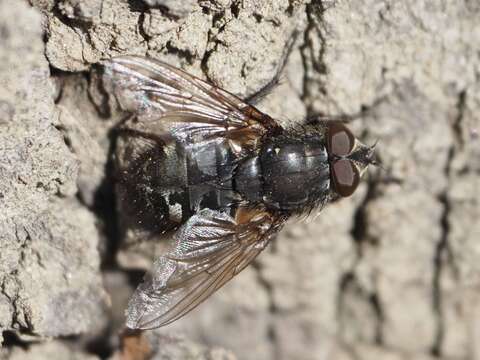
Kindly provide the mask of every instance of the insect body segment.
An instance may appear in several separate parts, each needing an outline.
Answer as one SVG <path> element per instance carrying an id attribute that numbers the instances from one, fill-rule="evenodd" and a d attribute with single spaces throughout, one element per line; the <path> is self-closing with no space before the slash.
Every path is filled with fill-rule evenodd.
<path id="1" fill-rule="evenodd" d="M 154 328 L 168 324 L 186 314 L 238 273 L 260 253 L 281 228 L 288 218 L 320 208 L 332 198 L 353 193 L 365 168 L 372 162 L 373 149 L 362 145 L 345 126 L 339 123 L 327 123 L 295 129 L 284 129 L 272 118 L 227 92 L 162 62 L 136 56 L 126 56 L 103 62 L 103 82 L 107 91 L 113 95 L 122 109 L 132 114 L 131 118 L 121 125 L 119 143 L 116 156 L 120 208 L 129 220 L 128 226 L 148 231 L 154 236 L 175 229 L 173 248 L 156 261 L 151 272 L 133 294 L 127 310 L 127 325 L 132 328 Z"/>

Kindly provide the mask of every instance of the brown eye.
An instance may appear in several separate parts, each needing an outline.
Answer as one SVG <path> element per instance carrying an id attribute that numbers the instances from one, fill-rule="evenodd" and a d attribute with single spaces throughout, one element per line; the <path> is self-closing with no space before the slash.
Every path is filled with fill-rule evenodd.
<path id="1" fill-rule="evenodd" d="M 335 191 L 342 197 L 347 197 L 351 195 L 356 189 L 359 183 L 360 175 L 358 170 L 351 161 L 345 159 L 341 159 L 334 162 L 332 166 L 332 179 Z"/>
<path id="2" fill-rule="evenodd" d="M 349 154 L 352 150 L 354 146 L 355 140 L 354 136 L 346 126 L 339 122 L 336 122 L 329 126 L 328 133 L 328 149 L 331 154 L 339 156 L 345 156 Z"/>

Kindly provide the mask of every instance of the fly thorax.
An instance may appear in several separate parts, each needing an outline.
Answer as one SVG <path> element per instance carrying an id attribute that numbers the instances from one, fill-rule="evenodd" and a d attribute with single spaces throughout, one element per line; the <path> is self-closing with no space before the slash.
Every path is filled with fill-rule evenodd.
<path id="1" fill-rule="evenodd" d="M 300 212 L 321 202 L 328 196 L 330 187 L 330 175 L 328 155 L 325 145 L 318 136 L 304 139 L 275 139 L 264 144 L 259 158 L 263 181 L 263 202 L 269 207 L 296 212 Z"/>

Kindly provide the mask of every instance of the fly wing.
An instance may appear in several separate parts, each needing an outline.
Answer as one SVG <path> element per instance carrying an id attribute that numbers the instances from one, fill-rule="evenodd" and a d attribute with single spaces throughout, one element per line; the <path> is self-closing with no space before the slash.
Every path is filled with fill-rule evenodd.
<path id="1" fill-rule="evenodd" d="M 193 216 L 180 228 L 175 237 L 175 247 L 156 261 L 152 272 L 136 290 L 129 303 L 127 311 L 127 326 L 134 329 L 151 329 L 169 324 L 189 312 L 242 270 L 264 249 L 270 240 L 278 231 L 283 223 L 282 219 L 260 210 L 248 210 L 240 217 L 233 218 L 225 213 L 208 209 L 204 209 Z"/>
<path id="2" fill-rule="evenodd" d="M 233 140 L 243 140 L 244 144 L 254 140 L 269 130 L 281 127 L 273 119 L 231 94 L 200 79 L 170 65 L 153 59 L 135 56 L 122 56 L 103 62 L 104 71 L 103 80 L 105 88 L 115 96 L 121 108 L 135 115 L 135 122 L 128 125 L 138 131 L 151 133 L 164 137 L 172 136 L 181 141 L 192 142 L 202 140 L 206 137 L 222 137 Z"/>

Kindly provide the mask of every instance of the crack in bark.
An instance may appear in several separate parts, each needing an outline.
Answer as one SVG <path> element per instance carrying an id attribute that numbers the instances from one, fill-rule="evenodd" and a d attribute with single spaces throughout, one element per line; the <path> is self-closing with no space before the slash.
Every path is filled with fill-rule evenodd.
<path id="1" fill-rule="evenodd" d="M 306 107 L 308 117 L 312 114 L 313 109 L 311 104 L 306 104 L 305 100 L 311 97 L 310 84 L 311 82 L 318 83 L 317 79 L 311 79 L 308 70 L 311 66 L 318 74 L 324 74 L 326 71 L 326 66 L 323 61 L 324 51 L 326 45 L 326 41 L 320 29 L 320 24 L 322 20 L 323 13 L 325 10 L 321 1 L 312 1 L 310 4 L 306 5 L 307 26 L 304 32 L 303 41 L 304 42 L 300 47 L 300 52 L 302 60 L 302 64 L 304 69 L 303 84 L 302 93 L 300 97 Z M 313 52 L 314 47 L 311 39 L 312 33 L 320 39 L 320 51 L 317 56 Z M 319 90 L 325 92 L 324 88 Z"/>
<path id="2" fill-rule="evenodd" d="M 208 62 L 213 53 L 215 53 L 218 47 L 218 45 L 222 43 L 218 38 L 218 35 L 225 31 L 225 27 L 231 22 L 226 16 L 226 11 L 224 11 L 211 16 L 211 26 L 207 34 L 207 38 L 206 49 L 204 54 L 201 60 L 200 67 L 206 78 L 209 80 L 208 75 Z M 236 19 L 238 16 L 238 10 L 239 2 L 233 1 L 230 8 L 232 14 Z M 213 43 L 213 44 L 209 50 L 209 43 Z M 215 32 L 211 31 L 215 29 L 217 30 Z M 224 21 L 222 24 L 222 20 Z"/>
<path id="3" fill-rule="evenodd" d="M 277 359 L 281 358 L 278 349 L 278 338 L 273 320 L 278 315 L 279 311 L 274 302 L 273 295 L 273 287 L 271 283 L 262 275 L 262 265 L 256 261 L 252 263 L 252 268 L 254 269 L 257 276 L 257 283 L 263 288 L 267 295 L 268 301 L 268 310 L 269 318 L 266 327 L 266 331 L 267 339 L 272 346 L 271 351 L 271 359 Z"/>
<path id="4" fill-rule="evenodd" d="M 26 250 L 31 250 L 33 255 L 35 256 L 39 264 L 43 267 L 40 256 L 36 250 L 32 249 L 31 243 L 32 238 L 28 230 L 25 226 L 22 226 L 25 235 L 21 235 L 17 224 L 15 224 L 15 234 L 16 240 L 20 243 L 19 248 L 19 253 L 18 266 L 9 274 L 5 277 L 3 277 L 0 286 L 0 294 L 3 294 L 9 301 L 12 307 L 11 321 L 8 327 L 10 329 L 15 329 L 18 331 L 24 331 L 31 332 L 33 328 L 31 320 L 28 313 L 21 303 L 20 290 L 22 286 L 20 281 L 16 275 L 18 275 L 19 269 L 23 269 L 27 267 L 25 263 L 27 257 Z M 6 288 L 8 279 L 11 279 L 14 283 L 14 288 L 9 292 Z"/>
<path id="5" fill-rule="evenodd" d="M 348 318 L 348 314 L 344 315 L 348 310 L 348 297 L 354 297 L 367 303 L 370 308 L 375 319 L 374 328 L 372 332 L 374 335 L 374 344 L 379 345 L 383 345 L 383 334 L 382 329 L 383 325 L 384 315 L 380 300 L 378 294 L 374 292 L 370 292 L 364 289 L 358 281 L 353 269 L 350 271 L 345 273 L 341 278 L 339 282 L 339 291 L 337 299 L 337 316 L 339 324 L 339 333 L 343 334 L 350 324 L 344 320 Z M 343 339 L 346 344 L 352 345 L 352 343 L 348 340 Z"/>
<path id="6" fill-rule="evenodd" d="M 354 221 L 353 226 L 350 233 L 352 238 L 355 243 L 357 250 L 357 254 L 360 260 L 363 254 L 363 250 L 362 246 L 367 242 L 375 245 L 378 243 L 378 239 L 374 239 L 368 232 L 368 220 L 367 207 L 374 199 L 378 198 L 377 185 L 376 180 L 371 180 L 367 182 L 367 191 L 365 196 L 361 203 L 358 206 L 354 214 Z"/>
<path id="7" fill-rule="evenodd" d="M 17 332 L 6 330 L 0 334 L 0 339 L 3 338 L 3 342 L 0 341 L 0 347 L 5 348 L 21 348 L 21 349 L 26 351 L 30 349 L 30 348 L 33 343 L 20 339 Z"/>
<path id="8" fill-rule="evenodd" d="M 448 247 L 448 237 L 450 230 L 448 219 L 450 212 L 450 206 L 446 194 L 442 194 L 439 200 L 443 206 L 443 210 L 440 223 L 441 223 L 442 235 L 436 247 L 433 261 L 434 271 L 432 282 L 432 304 L 435 315 L 436 328 L 434 341 L 431 350 L 432 355 L 439 357 L 442 355 L 442 344 L 444 339 L 445 329 L 444 317 L 442 305 L 442 300 L 441 281 L 444 265 L 444 257 Z"/>
<path id="9" fill-rule="evenodd" d="M 150 49 L 149 41 L 153 38 L 145 31 L 145 27 L 144 27 L 146 19 L 146 11 L 141 11 L 139 17 L 138 15 L 137 25 L 138 33 L 144 40 L 147 45 L 147 48 Z"/>
<path id="10" fill-rule="evenodd" d="M 377 182 L 371 180 L 368 184 L 367 193 L 361 204 L 358 206 L 354 215 L 354 224 L 351 230 L 351 234 L 352 240 L 355 244 L 357 258 L 355 264 L 350 271 L 346 272 L 341 278 L 339 282 L 339 293 L 337 299 L 337 317 L 340 323 L 340 330 L 342 327 L 342 321 L 346 297 L 352 296 L 348 289 L 350 284 L 355 283 L 361 292 L 360 296 L 365 300 L 366 299 L 375 317 L 375 327 L 374 331 L 375 343 L 380 344 L 384 341 L 382 332 L 384 315 L 379 294 L 375 292 L 371 293 L 362 288 L 357 282 L 355 276 L 355 267 L 361 261 L 363 254 L 363 246 L 367 243 L 375 246 L 379 240 L 371 238 L 368 232 L 368 222 L 366 210 L 369 203 L 377 197 Z M 317 79 L 312 79 L 308 69 L 312 67 L 316 74 L 324 75 L 327 71 L 326 65 L 323 60 L 326 47 L 326 39 L 324 35 L 326 29 L 322 29 L 323 13 L 328 7 L 327 2 L 319 1 L 314 1 L 306 6 L 306 12 L 308 24 L 304 34 L 304 42 L 300 49 L 304 69 L 303 90 L 301 97 L 303 101 L 312 97 L 311 88 L 312 84 L 320 84 L 319 92 L 326 94 L 326 89 L 322 87 L 322 83 Z M 320 39 L 320 47 L 318 55 L 314 53 L 314 47 L 311 36 L 314 36 Z M 308 118 L 314 113 L 312 104 L 306 104 Z M 375 107 L 376 103 L 366 109 L 362 109 L 361 115 L 366 113 L 369 109 Z M 317 112 L 314 115 L 318 116 Z"/>
<path id="11" fill-rule="evenodd" d="M 354 223 L 351 232 L 351 237 L 356 249 L 356 259 L 354 264 L 350 270 L 344 274 L 339 283 L 339 293 L 337 303 L 337 315 L 340 322 L 342 322 L 344 310 L 344 304 L 346 297 L 351 296 L 350 286 L 353 284 L 358 288 L 356 292 L 360 292 L 356 296 L 366 300 L 375 318 L 375 322 L 373 331 L 375 344 L 380 345 L 383 343 L 383 331 L 384 313 L 380 296 L 376 291 L 371 292 L 366 290 L 357 282 L 355 272 L 356 267 L 363 259 L 364 246 L 378 246 L 378 239 L 373 238 L 369 233 L 368 228 L 368 215 L 366 210 L 371 202 L 378 197 L 377 187 L 378 181 L 369 181 L 367 192 L 363 200 L 356 209 L 354 216 Z"/>
<path id="12" fill-rule="evenodd" d="M 21 285 L 17 277 L 11 277 L 15 284 L 13 294 L 6 290 L 6 283 L 7 279 L 3 278 L 0 284 L 0 294 L 3 294 L 12 306 L 11 320 L 10 324 L 6 324 L 8 329 L 14 329 L 18 331 L 24 330 L 30 332 L 33 328 L 31 322 L 29 318 L 19 303 L 21 299 L 19 294 Z M 8 275 L 14 275 L 13 273 Z M 20 318 L 23 317 L 23 319 Z"/>
<path id="13" fill-rule="evenodd" d="M 432 305 L 434 310 L 436 323 L 436 331 L 434 340 L 431 350 L 432 355 L 438 357 L 442 356 L 442 348 L 445 337 L 445 316 L 443 308 L 442 276 L 447 267 L 451 268 L 456 277 L 458 273 L 454 258 L 449 242 L 449 238 L 451 230 L 449 221 L 452 210 L 448 192 L 453 175 L 452 164 L 457 152 L 461 151 L 464 145 L 461 126 L 463 120 L 466 103 L 466 91 L 461 91 L 458 96 L 457 107 L 457 115 L 451 123 L 450 126 L 453 137 L 453 142 L 450 146 L 444 172 L 447 179 L 447 186 L 445 191 L 439 195 L 438 200 L 442 205 L 442 213 L 440 221 L 441 231 L 441 237 L 436 247 L 433 261 L 434 269 L 432 284 Z"/>

